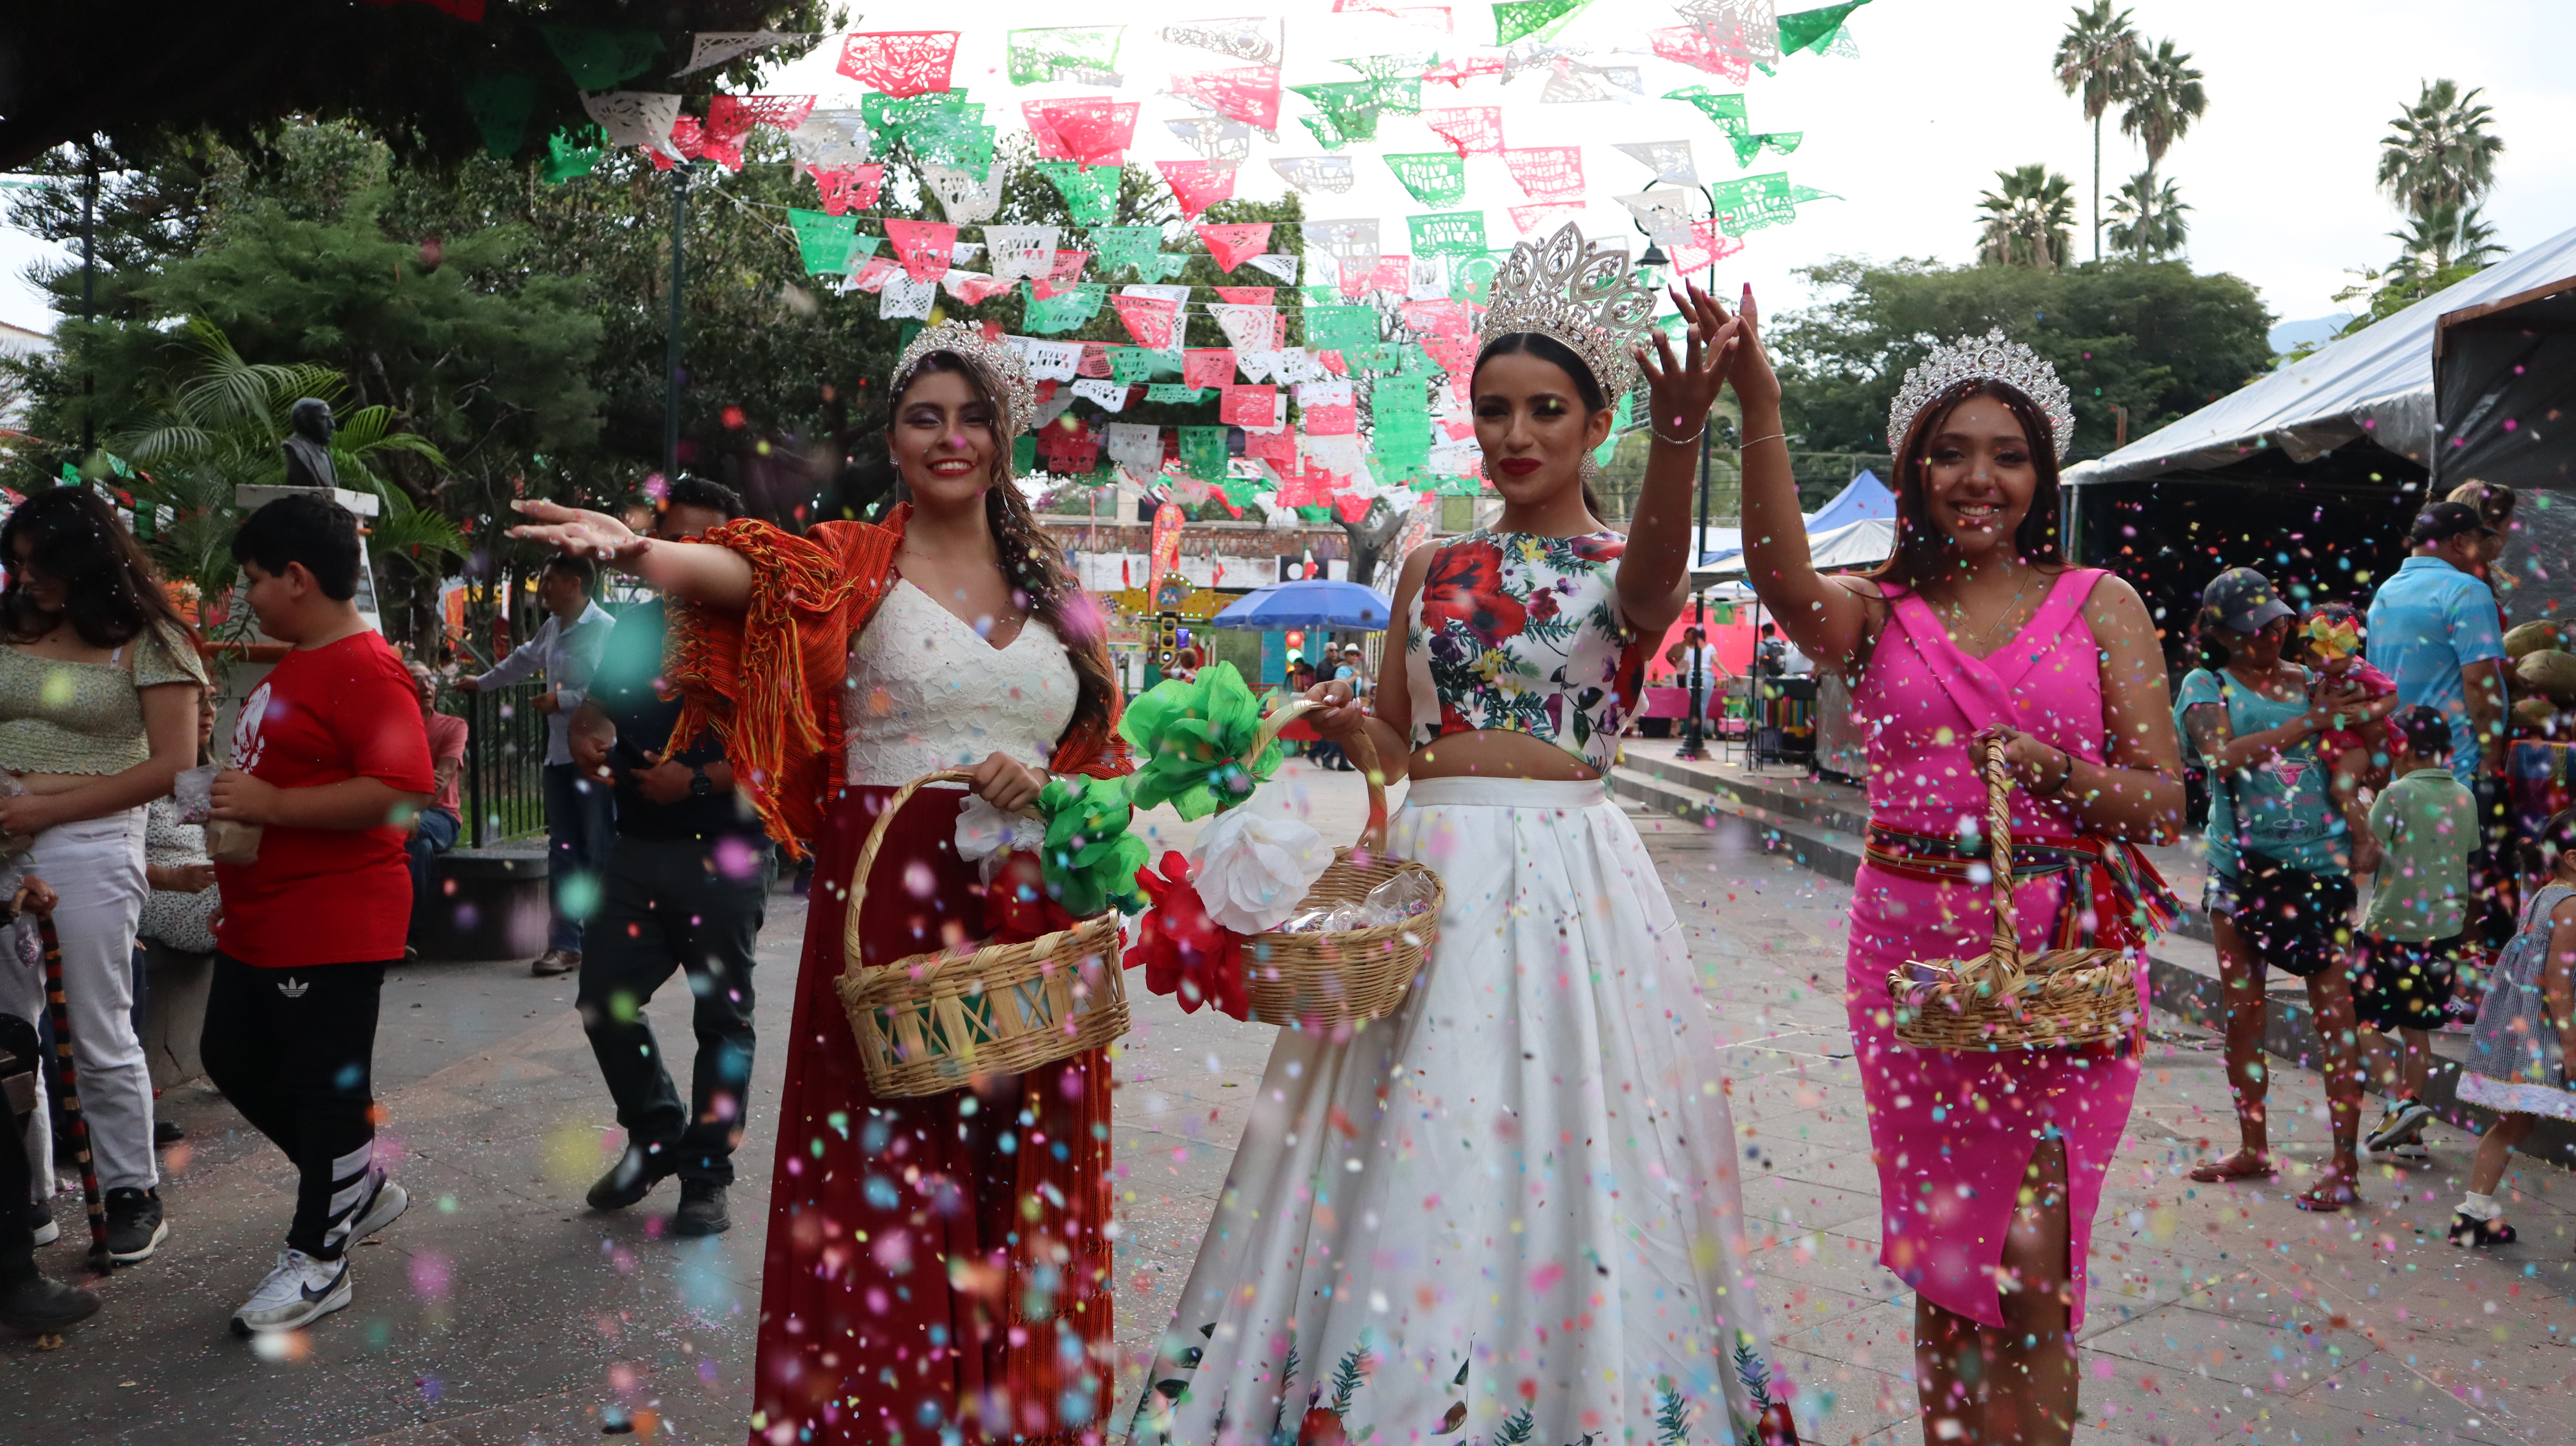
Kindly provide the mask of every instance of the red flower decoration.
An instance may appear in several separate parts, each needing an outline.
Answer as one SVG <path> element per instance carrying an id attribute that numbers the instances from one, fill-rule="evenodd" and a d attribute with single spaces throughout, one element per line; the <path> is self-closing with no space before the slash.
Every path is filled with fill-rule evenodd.
<path id="1" fill-rule="evenodd" d="M 1569 540 L 1572 549 L 1578 557 L 1585 561 L 1597 564 L 1619 560 L 1624 556 L 1626 538 L 1615 535 L 1575 537 Z"/>
<path id="2" fill-rule="evenodd" d="M 1523 605 L 1503 591 L 1501 551 L 1493 542 L 1479 542 L 1447 546 L 1436 554 L 1419 596 L 1425 624 L 1436 630 L 1452 620 L 1465 626 L 1489 647 L 1520 632 L 1527 620 Z"/>
<path id="3" fill-rule="evenodd" d="M 1328 1408 L 1316 1407 L 1305 1411 L 1297 1436 L 1297 1446 L 1350 1446 L 1341 1416 Z"/>
<path id="4" fill-rule="evenodd" d="M 1559 610 L 1558 595 L 1553 589 L 1541 589 L 1532 598 L 1528 606 L 1529 616 L 1543 622 L 1555 618 Z"/>
<path id="5" fill-rule="evenodd" d="M 1241 953 L 1243 937 L 1210 919 L 1195 885 L 1189 880 L 1187 860 L 1175 850 L 1164 855 L 1161 875 L 1150 868 L 1138 871 L 1137 884 L 1153 903 L 1142 919 L 1136 944 L 1127 951 L 1126 967 L 1144 966 L 1148 991 L 1175 998 L 1187 1014 L 1208 1003 L 1234 1019 L 1249 1020 L 1249 1002 Z"/>
<path id="6" fill-rule="evenodd" d="M 1021 943 L 1074 927 L 1079 922 L 1044 892 L 1039 856 L 1026 850 L 1007 853 L 1004 867 L 986 887 L 985 908 L 989 944 Z"/>

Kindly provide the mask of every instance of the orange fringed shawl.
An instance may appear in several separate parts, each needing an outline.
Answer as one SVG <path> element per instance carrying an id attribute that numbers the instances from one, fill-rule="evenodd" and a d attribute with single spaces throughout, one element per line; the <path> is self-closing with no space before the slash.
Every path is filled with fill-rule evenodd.
<path id="1" fill-rule="evenodd" d="M 739 617 L 698 606 L 672 605 L 663 673 L 685 700 L 674 740 L 714 730 L 769 835 L 798 858 L 819 835 L 843 766 L 841 706 L 852 638 L 867 625 L 897 577 L 893 563 L 911 508 L 899 505 L 883 523 L 821 523 L 802 538 L 751 518 L 726 523 L 703 538 L 745 557 L 754 571 L 749 604 Z M 1112 1078 L 1105 1052 L 1094 1050 L 1027 1077 L 1023 1106 L 1067 1152 L 1023 1148 L 1014 1154 L 1014 1192 L 1023 1227 L 1009 1253 L 1008 1310 L 1015 1329 L 1005 1368 L 1015 1396 L 1053 1406 L 1078 1378 L 1096 1376 L 1091 1394 L 1105 1413 L 1114 1381 L 1110 1145 Z M 1109 777 L 1132 771 L 1127 749 L 1116 733 L 1119 703 L 1113 693 L 1104 717 L 1077 720 L 1059 741 L 1049 771 Z M 1044 1315 L 1070 1321 L 1087 1344 L 1086 1361 L 1068 1363 L 1026 1309 L 1035 1298 Z M 1083 1430 L 999 1432 L 1074 1443 Z M 1079 1094 L 1067 1100 L 1059 1076 L 1079 1071 Z M 1106 663 L 1105 638 L 1092 643 Z"/>
<path id="2" fill-rule="evenodd" d="M 818 833 L 841 766 L 842 703 L 851 639 L 865 627 L 897 577 L 893 564 L 911 508 L 896 507 L 884 523 L 823 522 L 802 538 L 755 519 L 739 519 L 708 531 L 703 540 L 744 556 L 754 571 L 749 604 L 739 617 L 692 605 L 672 605 L 664 678 L 685 700 L 672 734 L 676 747 L 713 728 L 770 837 L 799 859 Z M 1118 702 L 1114 696 L 1104 719 L 1077 720 L 1060 741 L 1049 771 L 1113 777 L 1131 770 L 1116 730 Z"/>

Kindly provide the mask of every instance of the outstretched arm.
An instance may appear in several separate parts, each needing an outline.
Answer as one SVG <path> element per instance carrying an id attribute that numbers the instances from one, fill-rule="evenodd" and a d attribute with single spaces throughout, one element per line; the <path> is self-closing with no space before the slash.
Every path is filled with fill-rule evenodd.
<path id="1" fill-rule="evenodd" d="M 590 557 L 641 578 L 671 597 L 725 611 L 739 611 L 749 603 L 753 575 L 749 562 L 729 549 L 711 544 L 668 541 L 638 535 L 618 519 L 604 513 L 543 501 L 526 500 L 512 504 L 521 514 L 536 520 L 510 528 L 510 535 L 546 544 L 573 555 Z"/>
<path id="2" fill-rule="evenodd" d="M 1690 327 L 1682 354 L 1678 358 L 1668 335 L 1657 331 L 1652 354 L 1640 347 L 1636 355 L 1650 388 L 1647 422 L 1651 440 L 1648 462 L 1617 574 L 1618 601 L 1626 622 L 1644 636 L 1660 636 L 1680 613 L 1687 595 L 1687 573 L 1698 549 L 1690 511 L 1693 472 L 1702 436 L 1731 358 L 1732 343 L 1706 342 L 1699 325 Z M 1672 292 L 1684 320 L 1695 317 L 1695 304 L 1707 300 L 1694 285 Z"/>
<path id="3" fill-rule="evenodd" d="M 1846 673 L 1866 643 L 1871 621 L 1871 594 L 1843 580 L 1825 576 L 1814 567 L 1791 468 L 1781 408 L 1782 388 L 1758 336 L 1758 307 L 1748 285 L 1739 310 L 1731 319 L 1715 299 L 1693 292 L 1700 325 L 1729 356 L 1728 379 L 1739 399 L 1745 442 L 1740 458 L 1742 523 L 1747 581 L 1793 643 L 1818 663 Z"/>
<path id="4" fill-rule="evenodd" d="M 1305 697 L 1329 705 L 1308 717 L 1321 737 L 1346 744 L 1352 736 L 1365 730 L 1380 759 L 1382 781 L 1392 784 L 1408 773 L 1413 709 L 1405 648 L 1400 645 L 1414 601 L 1424 583 L 1436 547 L 1426 544 L 1406 558 L 1393 600 L 1389 645 L 1383 652 L 1380 678 L 1373 698 L 1374 712 L 1366 711 L 1347 681 L 1320 682 L 1306 691 Z"/>

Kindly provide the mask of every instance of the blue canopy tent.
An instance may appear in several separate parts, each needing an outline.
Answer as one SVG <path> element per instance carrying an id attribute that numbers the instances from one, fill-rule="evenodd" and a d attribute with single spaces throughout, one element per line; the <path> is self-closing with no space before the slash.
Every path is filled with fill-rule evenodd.
<path id="1" fill-rule="evenodd" d="M 1256 589 L 1222 610 L 1209 623 L 1214 628 L 1270 631 L 1293 629 L 1331 629 L 1347 631 L 1385 631 L 1391 618 L 1391 600 L 1371 587 L 1344 581 L 1314 579 L 1276 583 Z"/>

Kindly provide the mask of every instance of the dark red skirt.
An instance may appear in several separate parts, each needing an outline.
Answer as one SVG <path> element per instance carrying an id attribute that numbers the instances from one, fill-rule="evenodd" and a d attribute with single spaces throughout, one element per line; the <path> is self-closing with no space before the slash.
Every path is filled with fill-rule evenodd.
<path id="1" fill-rule="evenodd" d="M 868 1090 L 856 1041 L 833 982 L 843 972 L 849 878 L 868 831 L 894 790 L 869 786 L 843 790 L 820 838 L 780 1107 L 758 1337 L 752 1443 L 932 1443 L 952 1427 L 967 1441 L 1096 1443 L 1112 1405 L 1114 1333 L 1109 1285 L 1108 1064 L 1097 1050 L 1029 1075 L 989 1079 L 980 1091 L 880 1100 Z M 988 933 L 978 871 L 955 855 L 952 832 L 962 792 L 930 790 L 898 813 L 880 850 L 862 915 L 862 961 L 874 966 Z"/>

